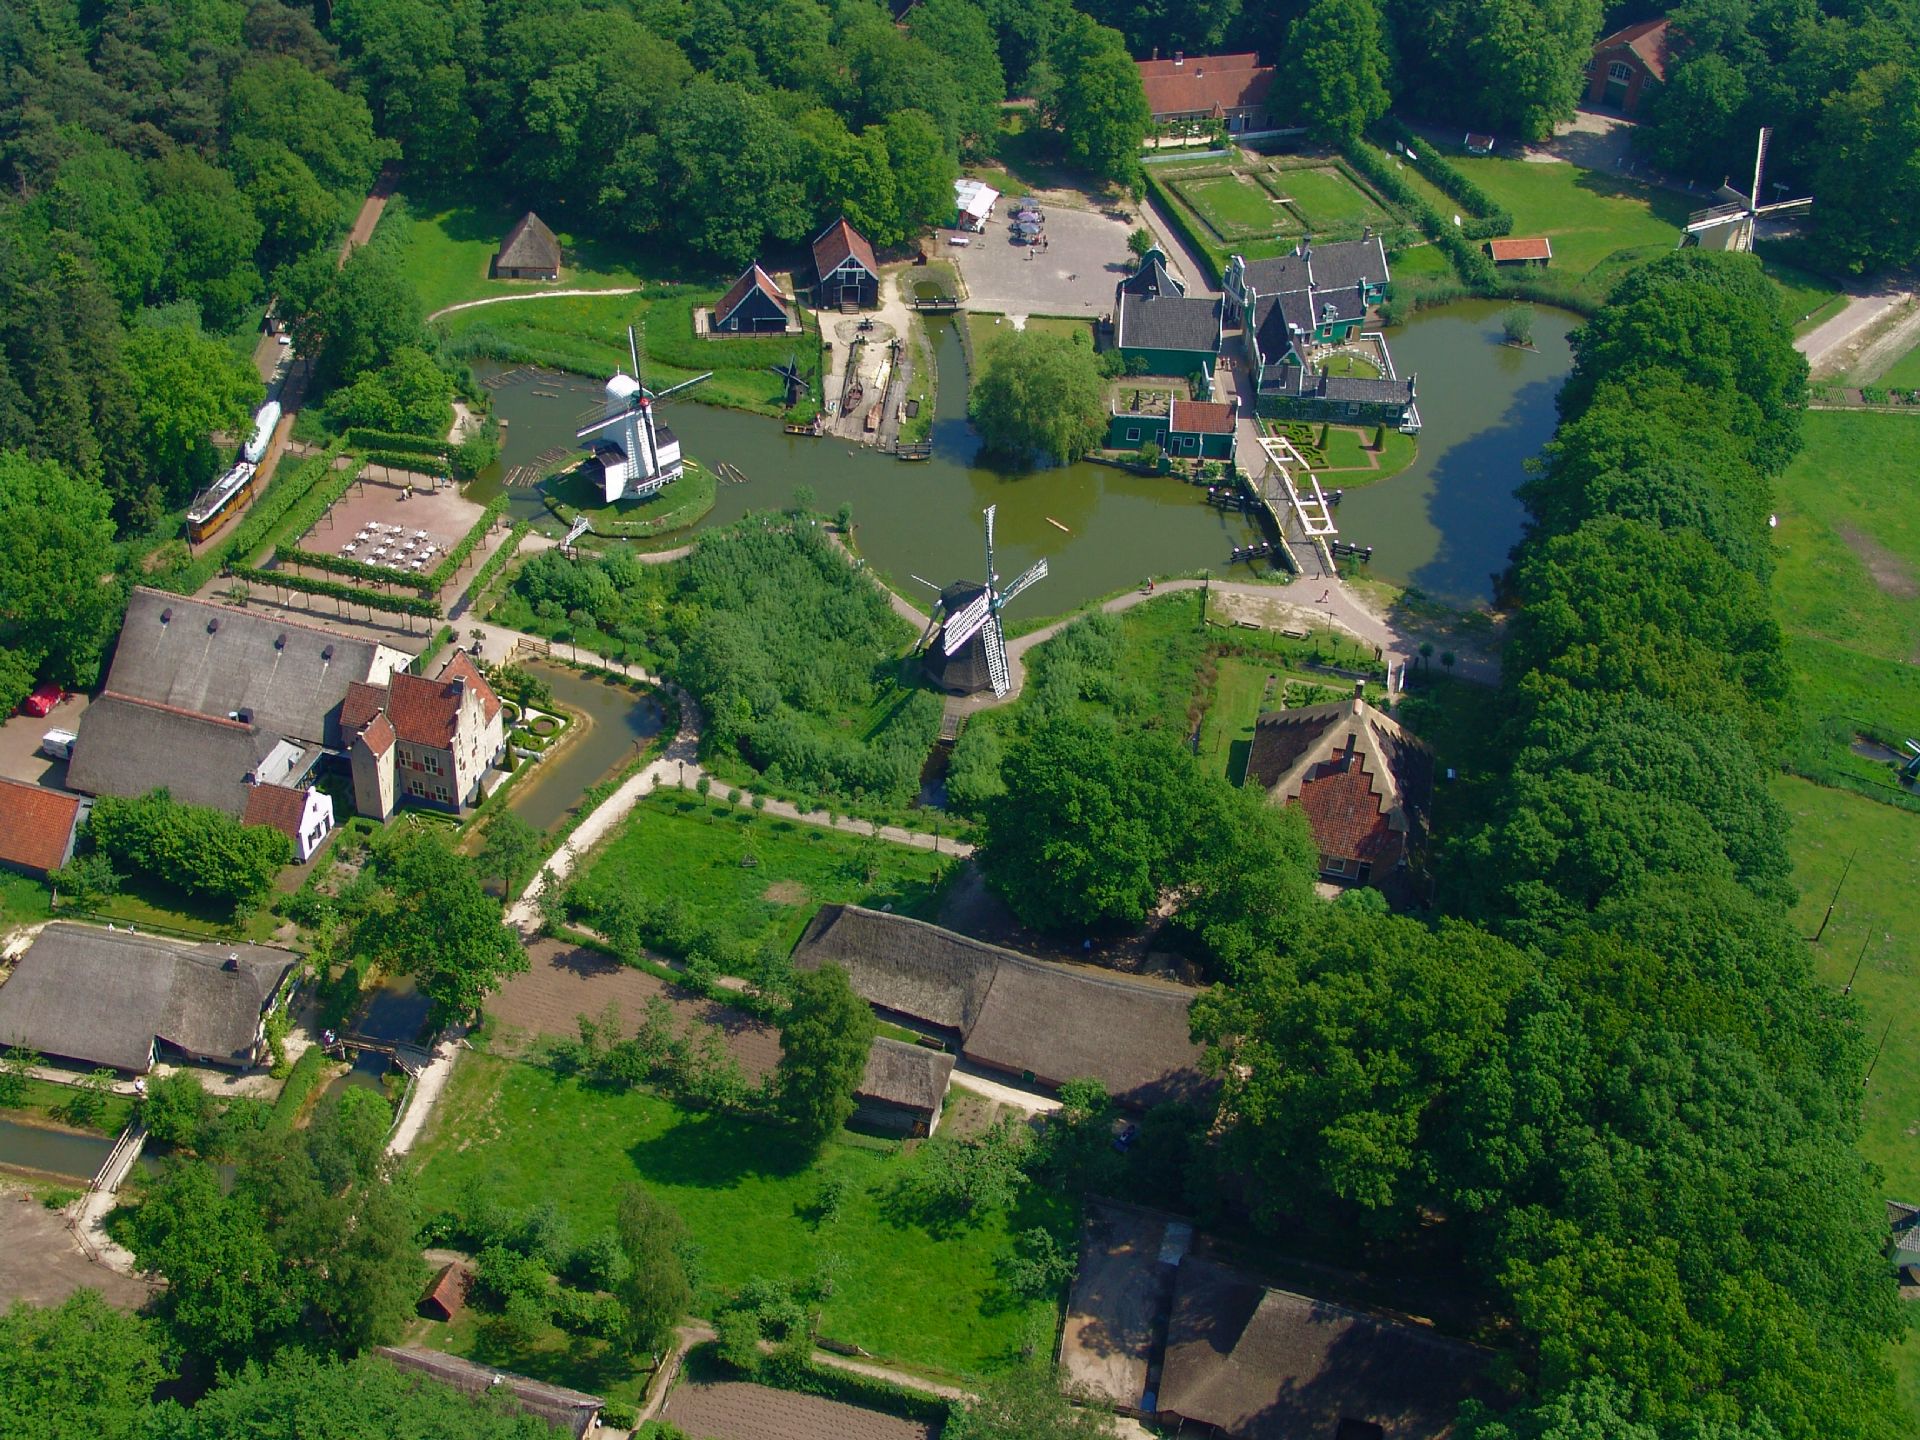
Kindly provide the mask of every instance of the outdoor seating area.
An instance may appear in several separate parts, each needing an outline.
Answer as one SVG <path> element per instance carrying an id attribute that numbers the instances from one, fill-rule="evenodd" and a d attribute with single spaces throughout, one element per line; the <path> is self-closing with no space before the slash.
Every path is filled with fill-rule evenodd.
<path id="1" fill-rule="evenodd" d="M 369 520 L 339 547 L 340 556 L 401 573 L 417 573 L 428 569 L 444 555 L 445 547 L 436 542 L 425 529 L 407 530 L 404 526 Z"/>

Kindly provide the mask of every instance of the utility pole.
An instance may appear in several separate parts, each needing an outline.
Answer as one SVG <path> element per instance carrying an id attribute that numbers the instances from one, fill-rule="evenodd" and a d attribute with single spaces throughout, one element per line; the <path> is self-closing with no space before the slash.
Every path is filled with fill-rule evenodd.
<path id="1" fill-rule="evenodd" d="M 1840 892 L 1857 852 L 1857 847 L 1850 854 L 1837 883 L 1822 920 L 1814 935 L 1808 938 L 1809 943 L 1818 943 L 1832 915 Z"/>

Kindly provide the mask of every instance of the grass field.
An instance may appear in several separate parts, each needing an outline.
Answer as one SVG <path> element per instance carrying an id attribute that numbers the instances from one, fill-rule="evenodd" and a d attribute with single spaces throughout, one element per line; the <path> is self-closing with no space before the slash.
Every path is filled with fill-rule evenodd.
<path id="1" fill-rule="evenodd" d="M 1231 174 L 1179 182 L 1178 189 L 1190 207 L 1206 221 L 1223 240 L 1269 235 L 1278 230 L 1298 228 L 1290 214 L 1251 177 Z"/>
<path id="2" fill-rule="evenodd" d="M 1805 446 L 1777 484 L 1780 523 L 1775 535 L 1775 597 L 1781 623 L 1791 632 L 1814 636 L 1879 658 L 1906 663 L 1920 662 L 1920 508 L 1913 503 L 1920 490 L 1920 448 L 1907 417 L 1819 411 L 1805 416 Z"/>
<path id="3" fill-rule="evenodd" d="M 42 1121 L 61 1126 L 113 1135 L 124 1129 L 132 1116 L 134 1103 L 131 1098 L 110 1093 L 102 1097 L 100 1113 L 96 1119 L 85 1125 L 76 1125 L 65 1111 L 76 1092 L 74 1087 L 34 1078 L 27 1078 L 22 1105 L 10 1108 L 0 1108 L 0 1115 Z"/>
<path id="4" fill-rule="evenodd" d="M 719 793 L 708 799 L 677 791 L 653 795 L 641 803 L 614 837 L 597 851 L 582 881 L 589 893 L 641 894 L 650 900 L 679 899 L 725 934 L 755 944 L 769 941 L 785 953 L 821 903 L 852 902 L 929 918 L 937 907 L 945 867 L 955 863 L 930 852 L 766 816 L 727 804 Z"/>
<path id="5" fill-rule="evenodd" d="M 1920 388 L 1920 344 L 1897 360 L 1878 379 L 1877 383 L 1887 387 Z"/>
<path id="6" fill-rule="evenodd" d="M 1512 214 L 1514 236 L 1548 236 L 1553 240 L 1554 270 L 1585 276 L 1616 251 L 1646 247 L 1673 249 L 1690 208 L 1687 197 L 1567 164 L 1537 163 L 1497 157 L 1452 156 L 1449 162 Z"/>
<path id="7" fill-rule="evenodd" d="M 1368 223 L 1379 223 L 1387 218 L 1386 212 L 1370 197 L 1358 189 L 1338 169 L 1328 168 L 1291 169 L 1272 177 L 1272 181 L 1300 210 L 1310 230 L 1316 234 L 1354 229 Z"/>
<path id="8" fill-rule="evenodd" d="M 33 924 L 47 919 L 50 912 L 51 895 L 47 886 L 39 880 L 12 872 L 0 871 L 0 935 L 18 925 Z"/>
<path id="9" fill-rule="evenodd" d="M 785 413 L 783 383 L 766 368 L 799 352 L 801 367 L 818 370 L 819 333 L 810 317 L 804 336 L 708 341 L 693 336 L 692 309 L 719 298 L 720 288 L 664 287 L 633 295 L 550 297 L 454 312 L 437 322 L 456 354 L 547 365 L 595 377 L 630 367 L 625 328 L 634 324 L 641 344 L 648 385 L 660 388 L 711 370 L 713 376 L 689 395 L 702 402 L 777 416 Z"/>
<path id="10" fill-rule="evenodd" d="M 992 345 L 999 337 L 1013 332 L 1008 318 L 990 312 L 962 311 L 970 354 L 975 365 L 983 363 Z M 1069 338 L 1081 333 L 1092 339 L 1092 326 L 1090 321 L 1068 317 L 1044 316 L 1026 316 L 1022 329 Z"/>
<path id="11" fill-rule="evenodd" d="M 744 1117 L 685 1111 L 643 1090 L 617 1094 L 588 1088 L 540 1068 L 477 1053 L 462 1058 L 419 1150 L 421 1198 L 428 1209 L 461 1209 L 490 1198 L 520 1208 L 551 1202 L 579 1236 L 611 1227 L 620 1184 L 638 1180 L 677 1211 L 700 1248 L 699 1310 L 710 1315 L 716 1298 L 755 1277 L 806 1281 L 831 1257 L 840 1270 L 832 1295 L 821 1303 L 821 1332 L 904 1364 L 959 1373 L 980 1372 L 1015 1353 L 1031 1320 L 1049 1323 L 1050 1305 L 1019 1300 L 1002 1289 L 995 1263 L 1020 1228 L 1065 1223 L 1066 1204 L 1031 1188 L 1016 1211 L 935 1236 L 888 1199 L 893 1182 L 911 1163 L 896 1146 L 849 1137 L 810 1159 L 781 1130 Z M 849 1188 L 838 1220 L 819 1224 L 809 1215 L 823 1182 L 832 1176 Z"/>

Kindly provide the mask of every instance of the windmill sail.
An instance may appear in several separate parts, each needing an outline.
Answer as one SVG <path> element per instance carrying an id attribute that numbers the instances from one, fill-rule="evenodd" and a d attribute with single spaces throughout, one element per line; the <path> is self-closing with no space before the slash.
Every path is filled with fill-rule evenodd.
<path id="1" fill-rule="evenodd" d="M 1001 624 L 997 614 L 989 616 L 984 628 L 983 638 L 991 687 L 996 698 L 1005 698 L 1011 690 L 1008 658 Z"/>
<path id="2" fill-rule="evenodd" d="M 1003 590 L 999 589 L 994 552 L 995 505 L 984 511 L 984 529 L 986 574 L 984 586 L 962 581 L 942 593 L 943 608 L 951 606 L 939 624 L 942 640 L 937 655 L 930 649 L 924 662 L 936 682 L 955 693 L 970 694 L 989 687 L 996 698 L 1004 699 L 1012 692 L 1011 666 L 1001 613 L 1006 604 L 1049 574 L 1045 558 L 1036 562 Z M 980 684 L 983 670 L 986 687 Z"/>

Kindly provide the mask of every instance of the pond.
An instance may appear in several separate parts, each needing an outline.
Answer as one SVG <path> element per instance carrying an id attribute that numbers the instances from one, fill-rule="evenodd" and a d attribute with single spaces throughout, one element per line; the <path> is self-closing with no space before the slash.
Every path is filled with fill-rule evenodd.
<path id="1" fill-rule="evenodd" d="M 1501 317 L 1510 306 L 1474 300 L 1423 313 L 1387 336 L 1399 374 L 1416 374 L 1422 428 L 1416 462 L 1399 477 L 1346 494 L 1336 517 L 1343 539 L 1375 547 L 1368 573 L 1463 608 L 1484 604 L 1522 531 L 1525 516 L 1514 489 L 1525 477 L 1524 465 L 1551 438 L 1556 422 L 1555 398 L 1573 363 L 1566 336 L 1579 322 L 1571 313 L 1535 308 L 1533 352 L 1505 345 Z"/>
<path id="2" fill-rule="evenodd" d="M 333 1101 L 350 1089 L 368 1089 L 385 1097 L 384 1077 L 392 1067 L 390 1058 L 382 1051 L 360 1050 L 348 1069 L 328 1082 L 322 1093 L 322 1104 Z"/>
<path id="3" fill-rule="evenodd" d="M 585 789 L 608 777 L 658 734 L 662 724 L 661 710 L 651 698 L 636 696 L 628 686 L 579 673 L 566 667 L 534 661 L 525 666 L 551 685 L 556 704 L 570 712 L 575 721 L 554 752 L 533 764 L 533 771 L 516 782 L 508 798 L 509 807 L 538 829 L 549 829 L 580 804 Z"/>
<path id="4" fill-rule="evenodd" d="M 350 1028 L 353 1033 L 370 1041 L 387 1044 L 414 1044 L 425 1026 L 432 1003 L 419 989 L 410 975 L 383 975 L 378 985 L 368 991 L 359 1013 Z"/>
<path id="5" fill-rule="evenodd" d="M 85 1185 L 91 1182 L 113 1149 L 117 1137 L 86 1134 L 23 1123 L 0 1115 L 0 1170 L 17 1170 L 62 1178 Z"/>
<path id="6" fill-rule="evenodd" d="M 910 464 L 842 440 L 787 436 L 775 421 L 697 404 L 668 402 L 668 419 L 689 454 L 708 466 L 727 461 L 750 477 L 745 485 L 722 485 L 707 525 L 725 524 L 750 510 L 790 505 L 796 486 L 812 488 L 817 509 L 830 514 L 844 504 L 852 506 L 858 548 L 900 593 L 933 598 L 912 577 L 939 583 L 979 576 L 984 566 L 981 510 L 996 503 L 996 568 L 1008 579 L 1045 555 L 1051 575 L 1012 607 L 1012 616 L 1029 618 L 1075 609 L 1090 599 L 1139 584 L 1149 574 L 1204 569 L 1226 575 L 1233 548 L 1246 545 L 1254 533 L 1246 519 L 1207 507 L 1204 488 L 1087 463 L 1015 473 L 976 464 L 979 442 L 967 420 L 964 349 L 953 321 L 930 320 L 939 378 L 931 460 Z M 495 412 L 511 422 L 502 466 L 510 467 L 570 438 L 582 397 L 562 386 L 563 399 L 545 399 L 522 385 L 503 388 L 494 395 Z M 518 514 L 545 514 L 536 494 L 517 490 L 510 503 Z M 484 500 L 493 477 L 483 477 L 469 493 Z M 1233 572 L 1245 579 L 1254 573 L 1244 565 Z"/>
<path id="7" fill-rule="evenodd" d="M 720 486 L 715 508 L 703 525 L 725 524 L 748 511 L 789 505 L 796 486 L 808 486 L 822 511 L 852 506 L 860 551 L 895 589 L 918 600 L 915 575 L 940 584 L 982 571 L 980 510 L 997 503 L 997 569 L 1008 578 L 1045 555 L 1050 577 L 1013 605 L 1014 621 L 1072 610 L 1094 598 L 1137 585 L 1145 575 L 1205 570 L 1226 578 L 1253 578 L 1254 569 L 1228 561 L 1232 550 L 1256 538 L 1248 520 L 1208 508 L 1201 488 L 1088 463 L 1015 472 L 979 464 L 979 442 L 966 417 L 965 356 L 953 321 L 929 321 L 939 377 L 931 461 L 909 464 L 841 440 L 787 436 L 775 421 L 692 403 L 669 403 L 670 422 L 689 453 L 709 466 L 726 461 L 748 475 L 748 484 Z M 1418 314 L 1390 337 L 1398 369 L 1418 373 L 1423 432 L 1415 466 L 1391 481 L 1347 494 L 1338 519 L 1343 537 L 1375 547 L 1372 573 L 1458 604 L 1484 604 L 1523 518 L 1512 491 L 1554 426 L 1554 396 L 1571 363 L 1565 337 L 1575 318 L 1542 308 L 1535 312 L 1536 353 L 1501 346 L 1500 304 L 1465 302 Z M 476 500 L 496 494 L 502 473 L 556 445 L 567 444 L 590 397 L 569 383 L 544 396 L 527 384 L 495 391 L 495 413 L 510 422 L 502 463 L 469 490 Z M 536 491 L 515 490 L 509 503 L 518 516 L 546 515 Z M 482 377 L 504 367 L 475 365 Z"/>

